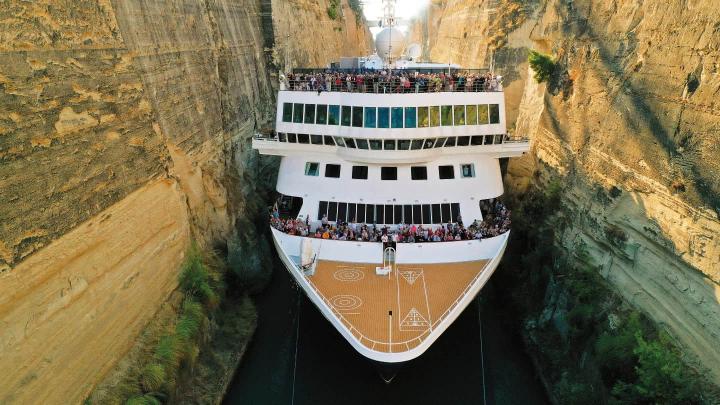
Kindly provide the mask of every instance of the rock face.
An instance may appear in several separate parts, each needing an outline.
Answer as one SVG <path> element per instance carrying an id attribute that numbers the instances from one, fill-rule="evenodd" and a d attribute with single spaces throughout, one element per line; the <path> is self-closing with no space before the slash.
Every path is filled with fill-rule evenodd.
<path id="1" fill-rule="evenodd" d="M 147 320 L 176 287 L 177 270 L 191 238 L 208 245 L 225 239 L 257 187 L 266 187 L 273 180 L 253 175 L 258 169 L 248 144 L 254 129 L 274 116 L 274 92 L 267 62 L 274 39 L 273 29 L 265 26 L 277 7 L 284 28 L 300 33 L 302 22 L 327 14 L 322 4 L 294 1 L 208 0 L 139 0 L 8 1 L 0 9 L 0 296 L 0 368 L 5 371 L 0 382 L 0 403 L 78 403 L 127 350 Z M 347 26 L 337 31 L 329 25 L 317 25 L 314 37 L 291 43 L 293 55 L 307 55 L 307 61 L 325 65 L 344 49 L 361 49 L 369 36 L 364 29 L 351 30 L 356 19 L 348 9 L 343 20 L 332 24 Z M 316 46 L 316 38 L 332 38 L 334 48 Z M 296 18 L 285 18 L 291 10 Z"/>
<path id="2" fill-rule="evenodd" d="M 720 109 L 715 96 L 720 89 L 718 66 L 720 59 L 720 8 L 715 1 L 653 1 L 550 0 L 542 3 L 499 0 L 494 2 L 445 0 L 430 19 L 438 36 L 430 39 L 430 56 L 440 60 L 448 55 L 468 66 L 493 64 L 505 78 L 509 117 L 517 122 L 510 130 L 531 136 L 534 151 L 528 158 L 511 161 L 507 181 L 510 192 L 521 192 L 531 183 L 541 184 L 549 175 L 564 177 L 565 190 L 563 200 L 574 218 L 559 242 L 570 249 L 583 241 L 600 272 L 630 301 L 667 328 L 682 346 L 720 383 L 720 209 L 720 149 L 718 142 Z M 557 56 L 559 68 L 549 85 L 535 83 L 524 60 L 531 47 Z M 613 243 L 607 230 L 616 228 L 628 239 L 623 243 Z M 499 5 L 487 18 L 487 9 L 479 3 Z M 464 21 L 470 21 L 477 31 L 468 33 Z"/>

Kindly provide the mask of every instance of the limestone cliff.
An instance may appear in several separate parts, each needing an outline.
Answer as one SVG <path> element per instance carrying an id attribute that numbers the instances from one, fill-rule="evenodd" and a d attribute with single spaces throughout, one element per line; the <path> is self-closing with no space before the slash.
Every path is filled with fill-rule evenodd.
<path id="1" fill-rule="evenodd" d="M 280 17 L 292 13 L 296 18 L 281 17 L 283 28 L 299 33 L 302 24 L 323 14 L 324 7 L 310 2 L 234 0 L 137 0 L 7 1 L 0 8 L 0 364 L 0 403 L 78 403 L 128 349 L 142 327 L 176 286 L 177 270 L 191 237 L 206 245 L 224 241 L 245 209 L 258 187 L 268 187 L 272 178 L 255 174 L 259 169 L 248 146 L 254 129 L 272 119 L 274 93 L 268 65 L 275 33 L 264 24 L 278 8 Z M 334 50 L 318 45 L 307 61 L 325 64 L 342 49 L 362 49 L 365 31 L 352 28 L 356 18 L 346 9 L 343 31 L 326 24 L 315 26 L 316 36 L 292 43 L 291 53 L 303 56 L 317 38 L 333 38 Z"/>
<path id="2" fill-rule="evenodd" d="M 467 66 L 493 66 L 504 77 L 511 130 L 531 137 L 533 152 L 529 158 L 511 161 L 507 180 L 510 192 L 522 192 L 531 182 L 540 185 L 550 175 L 563 175 L 566 186 L 563 201 L 574 219 L 559 242 L 568 249 L 582 241 L 588 246 L 593 263 L 627 300 L 639 307 L 667 329 L 720 383 L 720 210 L 720 151 L 718 144 L 720 109 L 715 99 L 720 87 L 718 68 L 720 61 L 720 8 L 715 1 L 618 0 L 478 1 L 445 0 L 423 24 L 435 24 L 429 55 L 438 61 L 450 58 Z M 535 84 L 525 62 L 530 47 L 553 54 L 559 59 L 559 71 L 548 86 Z M 616 225 L 628 239 L 620 245 L 611 243 L 606 230 Z"/>

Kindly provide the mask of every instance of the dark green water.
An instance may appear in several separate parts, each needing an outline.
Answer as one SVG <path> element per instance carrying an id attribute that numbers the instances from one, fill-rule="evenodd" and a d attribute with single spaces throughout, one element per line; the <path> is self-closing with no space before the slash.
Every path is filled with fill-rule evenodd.
<path id="1" fill-rule="evenodd" d="M 541 385 L 536 379 L 531 365 L 515 335 L 505 327 L 497 303 L 472 303 L 447 331 L 419 358 L 404 365 L 391 384 L 385 384 L 379 377 L 372 363 L 355 352 L 303 294 L 298 292 L 288 273 L 282 269 L 277 269 L 270 287 L 258 298 L 259 322 L 257 332 L 225 398 L 224 404 L 522 404 L 547 404 Z"/>

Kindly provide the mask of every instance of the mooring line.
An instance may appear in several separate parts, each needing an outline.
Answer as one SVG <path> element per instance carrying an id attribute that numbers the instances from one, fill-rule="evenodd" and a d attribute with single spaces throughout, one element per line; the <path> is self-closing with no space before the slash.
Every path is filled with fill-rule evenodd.
<path id="1" fill-rule="evenodd" d="M 293 377 L 292 390 L 291 405 L 294 405 L 295 389 L 296 374 L 297 366 L 297 357 L 299 341 L 299 333 L 300 321 L 301 305 L 302 293 L 299 285 L 296 285 L 298 293 L 297 305 L 296 328 L 296 337 L 294 358 Z"/>
<path id="2" fill-rule="evenodd" d="M 485 376 L 484 359 L 483 336 L 482 320 L 480 300 L 478 295 L 478 317 L 480 332 L 481 364 L 482 374 L 483 396 L 483 404 L 485 405 L 487 404 L 486 399 L 486 381 Z"/>

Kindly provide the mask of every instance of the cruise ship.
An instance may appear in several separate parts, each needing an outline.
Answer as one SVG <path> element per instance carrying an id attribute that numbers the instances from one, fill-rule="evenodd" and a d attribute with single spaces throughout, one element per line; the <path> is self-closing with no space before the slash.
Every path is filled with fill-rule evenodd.
<path id="1" fill-rule="evenodd" d="M 474 299 L 496 269 L 506 247 L 510 230 L 509 212 L 502 204 L 503 187 L 500 160 L 525 154 L 529 148 L 528 140 L 508 135 L 506 129 L 504 95 L 500 78 L 482 69 L 470 70 L 451 65 L 418 62 L 418 45 L 405 46 L 402 34 L 394 25 L 392 1 L 386 1 L 385 27 L 376 37 L 376 55 L 343 61 L 353 66 L 335 66 L 329 69 L 297 69 L 281 78 L 274 132 L 255 136 L 251 145 L 261 154 L 281 157 L 276 189 L 280 197 L 270 212 L 271 232 L 280 259 L 314 305 L 357 352 L 389 369 L 422 355 Z"/>

